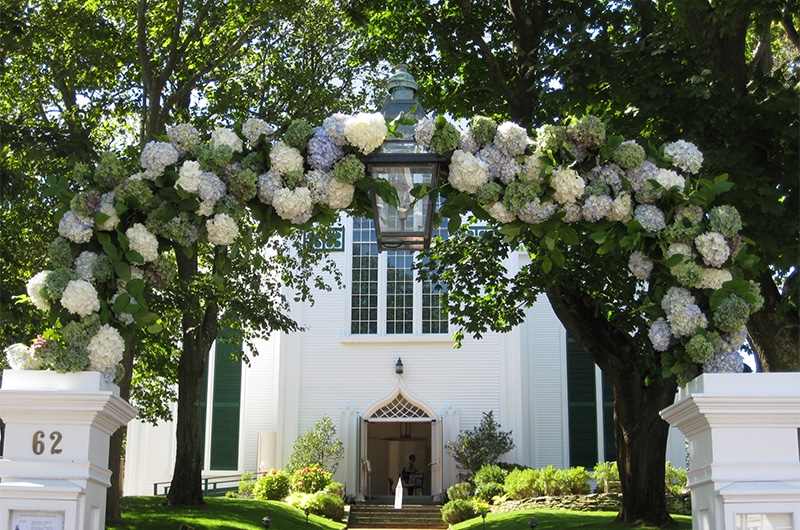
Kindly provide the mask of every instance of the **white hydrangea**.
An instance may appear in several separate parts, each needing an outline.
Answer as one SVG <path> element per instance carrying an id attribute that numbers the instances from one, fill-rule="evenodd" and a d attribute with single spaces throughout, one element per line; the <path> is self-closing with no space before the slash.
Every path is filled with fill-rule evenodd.
<path id="1" fill-rule="evenodd" d="M 26 287 L 27 289 L 27 293 L 33 303 L 39 310 L 46 311 L 50 310 L 50 303 L 42 294 L 47 276 L 52 272 L 49 270 L 43 270 L 28 280 Z"/>
<path id="2" fill-rule="evenodd" d="M 64 214 L 59 223 L 58 231 L 61 236 L 75 243 L 82 244 L 88 243 L 91 239 L 93 232 L 94 220 L 90 217 L 86 216 L 82 216 L 71 210 Z"/>
<path id="3" fill-rule="evenodd" d="M 542 180 L 540 175 L 544 164 L 539 158 L 544 155 L 540 153 L 535 153 L 532 155 L 525 156 L 523 165 L 519 175 L 520 180 L 524 181 L 541 182 Z"/>
<path id="4" fill-rule="evenodd" d="M 4 348 L 4 352 L 9 366 L 15 370 L 37 370 L 40 366 L 40 361 L 35 355 L 35 351 L 32 347 L 17 343 Z"/>
<path id="5" fill-rule="evenodd" d="M 723 235 L 718 232 L 707 232 L 696 237 L 694 241 L 696 247 L 706 265 L 713 267 L 721 267 L 730 256 L 730 249 Z"/>
<path id="6" fill-rule="evenodd" d="M 369 154 L 380 146 L 384 141 L 388 133 L 388 129 L 385 122 L 383 115 L 379 113 L 359 113 L 344 122 L 344 134 L 349 144 L 359 149 L 363 155 Z"/>
<path id="7" fill-rule="evenodd" d="M 128 241 L 130 250 L 137 252 L 142 256 L 145 262 L 150 262 L 155 261 L 158 256 L 158 240 L 142 223 L 136 223 L 125 232 Z"/>
<path id="8" fill-rule="evenodd" d="M 299 150 L 286 144 L 279 140 L 273 147 L 270 152 L 270 156 L 271 170 L 278 175 L 283 175 L 293 171 L 303 171 L 304 160 L 302 155 Z"/>
<path id="9" fill-rule="evenodd" d="M 141 153 L 141 165 L 145 170 L 144 178 L 154 179 L 163 173 L 166 167 L 176 163 L 180 156 L 178 150 L 169 143 L 155 141 L 151 141 L 146 144 Z"/>
<path id="10" fill-rule="evenodd" d="M 61 301 L 61 305 L 70 313 L 85 317 L 100 310 L 100 304 L 97 291 L 90 283 L 84 280 L 71 280 L 67 285 L 62 294 Z"/>
<path id="11" fill-rule="evenodd" d="M 662 187 L 668 190 L 674 187 L 678 187 L 679 190 L 683 191 L 685 186 L 685 178 L 680 175 L 676 172 L 668 169 L 659 168 L 654 178 Z"/>
<path id="12" fill-rule="evenodd" d="M 668 259 L 676 255 L 680 254 L 686 258 L 682 261 L 690 260 L 694 257 L 694 253 L 690 245 L 683 243 L 671 243 L 665 252 L 665 257 Z"/>
<path id="13" fill-rule="evenodd" d="M 74 268 L 77 272 L 80 279 L 85 280 L 92 283 L 94 279 L 93 270 L 94 264 L 99 257 L 96 253 L 89 251 L 83 251 L 74 261 Z"/>
<path id="14" fill-rule="evenodd" d="M 671 160 L 673 164 L 683 170 L 693 174 L 697 173 L 701 167 L 703 162 L 703 154 L 694 144 L 684 140 L 680 140 L 666 145 L 664 149 L 664 153 L 665 157 Z"/>
<path id="15" fill-rule="evenodd" d="M 707 328 L 707 319 L 700 308 L 695 302 L 695 298 L 691 294 L 689 290 L 681 287 L 671 287 L 662 299 L 661 306 L 666 313 L 666 317 L 673 335 L 678 338 L 687 336 L 690 337 L 695 335 L 698 328 Z"/>
<path id="16" fill-rule="evenodd" d="M 451 159 L 448 179 L 451 185 L 456 189 L 463 192 L 472 194 L 476 193 L 481 186 L 488 182 L 489 176 L 487 164 L 478 159 L 471 153 L 461 150 L 455 150 Z"/>
<path id="17" fill-rule="evenodd" d="M 219 213 L 212 218 L 206 221 L 206 227 L 208 235 L 208 242 L 214 245 L 223 246 L 229 245 L 238 237 L 239 229 L 236 221 L 227 214 L 223 213 Z"/>
<path id="18" fill-rule="evenodd" d="M 102 194 L 100 206 L 98 212 L 108 216 L 108 219 L 101 223 L 97 224 L 98 230 L 105 231 L 111 231 L 115 230 L 121 220 L 118 215 L 114 204 L 115 200 L 115 194 L 112 192 Z"/>
<path id="19" fill-rule="evenodd" d="M 182 123 L 170 128 L 169 128 L 167 133 L 171 144 L 177 149 L 182 152 L 187 152 L 200 142 L 200 133 L 194 126 L 188 123 Z"/>
<path id="20" fill-rule="evenodd" d="M 89 354 L 89 363 L 88 370 L 102 372 L 105 376 L 106 381 L 111 382 L 115 377 L 117 367 L 122 360 L 124 352 L 125 346 L 124 340 L 118 331 L 113 327 L 108 324 L 104 324 L 92 338 L 87 346 L 87 350 Z"/>
<path id="21" fill-rule="evenodd" d="M 243 148 L 243 142 L 233 130 L 226 128 L 216 128 L 212 133 L 210 143 L 215 148 L 222 146 L 227 146 L 234 152 L 241 152 Z"/>
<path id="22" fill-rule="evenodd" d="M 501 201 L 498 201 L 493 203 L 487 207 L 487 212 L 496 220 L 501 223 L 508 223 L 513 221 L 516 219 L 516 215 L 509 211 L 507 209 Z"/>
<path id="23" fill-rule="evenodd" d="M 282 188 L 275 192 L 272 203 L 276 211 L 281 218 L 291 221 L 298 218 L 311 211 L 313 204 L 310 190 L 306 187 L 300 187 L 293 190 Z"/>
<path id="24" fill-rule="evenodd" d="M 529 141 L 528 135 L 524 128 L 513 122 L 507 121 L 498 126 L 494 141 L 503 152 L 505 154 L 512 157 L 520 155 L 524 153 Z"/>
<path id="25" fill-rule="evenodd" d="M 207 201 L 201 200 L 197 210 L 195 212 L 198 216 L 207 217 L 213 214 L 216 202 Z"/>
<path id="26" fill-rule="evenodd" d="M 179 171 L 179 177 L 176 182 L 175 185 L 188 192 L 197 194 L 202 175 L 202 170 L 199 162 L 192 160 L 185 160 Z"/>
<path id="27" fill-rule="evenodd" d="M 585 180 L 573 169 L 559 167 L 554 170 L 550 178 L 550 185 L 556 190 L 552 199 L 561 204 L 573 203 L 583 194 L 585 186 Z"/>
<path id="28" fill-rule="evenodd" d="M 426 117 L 418 121 L 415 126 L 415 134 L 414 138 L 417 143 L 426 147 L 429 147 L 435 131 L 435 124 L 434 120 L 426 116 Z"/>
<path id="29" fill-rule="evenodd" d="M 626 224 L 632 219 L 632 199 L 629 193 L 624 192 L 620 194 L 613 200 L 610 211 L 606 217 L 609 221 L 616 222 L 620 222 Z"/>
<path id="30" fill-rule="evenodd" d="M 242 133 L 251 145 L 255 145 L 262 134 L 268 138 L 275 132 L 275 128 L 263 120 L 256 118 L 247 119 L 242 126 Z"/>
<path id="31" fill-rule="evenodd" d="M 331 179 L 329 186 L 329 190 L 327 202 L 330 207 L 334 209 L 343 209 L 348 207 L 352 203 L 355 191 L 355 186 L 351 184 L 334 179 Z"/>
<path id="32" fill-rule="evenodd" d="M 726 269 L 708 268 L 701 268 L 702 278 L 696 287 L 703 289 L 714 289 L 712 290 L 720 289 L 725 282 L 732 280 L 732 275 L 730 271 Z"/>

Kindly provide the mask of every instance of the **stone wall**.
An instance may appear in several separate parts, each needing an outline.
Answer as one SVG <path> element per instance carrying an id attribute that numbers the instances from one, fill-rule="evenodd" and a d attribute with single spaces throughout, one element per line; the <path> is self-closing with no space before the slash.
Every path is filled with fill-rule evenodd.
<path id="1" fill-rule="evenodd" d="M 562 509 L 578 511 L 610 511 L 615 512 L 619 510 L 622 493 L 595 493 L 584 495 L 573 495 L 557 497 L 551 497 L 547 496 L 517 501 L 508 501 L 500 505 L 492 507 L 494 512 L 504 512 L 522 510 L 547 509 Z M 667 506 L 670 513 L 682 515 L 691 515 L 691 506 L 689 493 L 678 496 L 667 494 Z"/>

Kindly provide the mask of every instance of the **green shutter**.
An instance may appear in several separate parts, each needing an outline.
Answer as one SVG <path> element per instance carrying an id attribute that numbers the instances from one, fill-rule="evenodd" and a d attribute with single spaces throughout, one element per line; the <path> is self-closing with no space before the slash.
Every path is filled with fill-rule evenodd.
<path id="1" fill-rule="evenodd" d="M 614 402 L 613 389 L 607 380 L 604 375 L 602 380 L 603 392 L 603 417 L 604 423 L 603 427 L 605 450 L 604 460 L 609 462 L 617 460 L 617 456 L 615 442 Z"/>
<path id="2" fill-rule="evenodd" d="M 236 360 L 232 360 L 232 354 L 241 352 L 241 344 L 228 344 L 218 340 L 215 344 L 215 363 L 214 374 L 211 437 L 210 470 L 236 470 L 238 466 L 239 432 L 242 362 L 238 354 Z"/>
<path id="3" fill-rule="evenodd" d="M 567 341 L 568 402 L 569 426 L 569 443 L 570 465 L 591 468 L 598 462 L 597 454 L 597 428 L 595 382 L 595 366 L 593 362 L 572 337 L 568 336 Z"/>

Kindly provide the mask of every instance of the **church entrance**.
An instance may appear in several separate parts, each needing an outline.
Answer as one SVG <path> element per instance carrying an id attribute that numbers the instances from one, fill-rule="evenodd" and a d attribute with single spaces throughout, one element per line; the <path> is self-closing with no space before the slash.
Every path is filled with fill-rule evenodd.
<path id="1" fill-rule="evenodd" d="M 361 489 L 363 495 L 368 498 L 393 495 L 403 468 L 409 460 L 410 455 L 415 455 L 415 463 L 418 474 L 414 496 L 438 496 L 441 491 L 441 456 L 442 452 L 441 435 L 441 422 L 433 415 L 398 392 L 394 397 L 371 411 L 361 419 L 360 426 L 362 472 Z"/>

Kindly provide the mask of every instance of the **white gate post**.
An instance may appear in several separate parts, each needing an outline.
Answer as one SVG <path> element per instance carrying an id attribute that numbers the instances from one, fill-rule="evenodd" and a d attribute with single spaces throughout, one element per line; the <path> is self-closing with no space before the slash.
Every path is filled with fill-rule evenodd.
<path id="1" fill-rule="evenodd" d="M 800 530 L 800 373 L 745 373 L 741 374 L 703 374 L 680 389 L 676 403 L 661 411 L 661 416 L 674 427 L 680 429 L 689 441 L 689 459 L 688 486 L 691 491 L 693 530 Z"/>
<path id="2" fill-rule="evenodd" d="M 110 435 L 137 415 L 135 409 L 119 397 L 119 387 L 105 382 L 103 375 L 98 372 L 57 373 L 46 371 L 4 370 L 0 393 L 0 416 L 5 424 L 4 453 L 0 463 L 0 529 L 25 530 L 33 528 L 51 530 L 103 530 L 105 523 L 106 488 L 110 485 L 111 472 L 108 468 Z"/>

